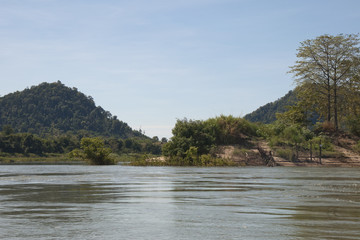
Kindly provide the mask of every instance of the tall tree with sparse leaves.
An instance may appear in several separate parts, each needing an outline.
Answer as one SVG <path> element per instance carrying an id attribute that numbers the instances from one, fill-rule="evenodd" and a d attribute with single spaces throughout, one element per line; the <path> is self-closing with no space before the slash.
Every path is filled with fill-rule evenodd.
<path id="1" fill-rule="evenodd" d="M 349 83 L 357 80 L 353 75 L 354 69 L 358 69 L 358 60 L 360 52 L 359 47 L 359 39 L 358 35 L 347 34 L 347 35 L 340 34 L 335 36 L 329 35 L 323 35 L 313 39 L 301 42 L 297 55 L 298 59 L 295 65 L 290 67 L 292 72 L 296 78 L 297 85 L 303 89 L 298 96 L 300 101 L 307 102 L 307 106 L 317 111 L 328 122 L 332 121 L 337 131 L 339 127 L 339 111 L 343 109 L 342 105 L 346 104 L 343 97 L 339 97 L 340 92 L 355 91 L 349 87 L 355 83 Z"/>

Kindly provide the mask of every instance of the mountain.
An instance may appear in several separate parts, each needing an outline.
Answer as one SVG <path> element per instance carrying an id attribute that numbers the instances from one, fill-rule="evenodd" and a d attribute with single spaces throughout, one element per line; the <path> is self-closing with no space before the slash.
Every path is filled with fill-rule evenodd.
<path id="1" fill-rule="evenodd" d="M 295 93 L 291 89 L 286 95 L 275 101 L 267 104 L 259 108 L 251 113 L 244 116 L 245 119 L 252 122 L 261 122 L 266 124 L 274 122 L 276 119 L 276 113 L 282 113 L 288 110 L 288 106 L 293 106 L 296 102 L 296 97 Z"/>
<path id="2" fill-rule="evenodd" d="M 138 136 L 144 136 L 140 132 L 132 130 L 127 124 L 117 119 L 117 117 L 112 115 L 99 106 L 96 106 L 93 98 L 80 92 L 75 88 L 67 87 L 59 81 L 52 83 L 42 83 L 37 86 L 33 86 L 22 91 L 18 91 L 4 96 L 0 98 L 0 128 L 7 126 L 11 126 L 16 132 L 28 132 L 42 135 L 58 133 L 65 133 L 69 132 L 74 133 L 86 132 L 92 135 L 111 136 L 122 138 L 126 138 Z"/>

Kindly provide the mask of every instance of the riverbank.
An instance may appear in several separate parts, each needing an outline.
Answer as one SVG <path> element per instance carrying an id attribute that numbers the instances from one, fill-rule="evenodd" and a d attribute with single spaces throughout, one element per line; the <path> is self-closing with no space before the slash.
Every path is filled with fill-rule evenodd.
<path id="1" fill-rule="evenodd" d="M 285 150 L 280 148 L 272 148 L 267 141 L 258 139 L 247 146 L 239 145 L 233 145 L 217 146 L 214 150 L 213 156 L 207 155 L 203 156 L 199 162 L 188 164 L 177 161 L 171 161 L 168 157 L 152 155 L 148 156 L 141 154 L 125 154 L 121 155 L 113 154 L 116 164 L 136 166 L 184 166 L 213 167 L 217 166 L 236 167 L 256 166 L 281 167 L 294 167 L 298 166 L 305 167 L 360 167 L 360 154 L 354 150 L 357 143 L 357 141 L 345 138 L 339 138 L 332 144 L 332 152 L 326 151 L 322 153 L 321 157 L 318 151 L 310 152 L 305 149 L 300 149 L 297 154 L 297 158 L 290 158 L 282 157 L 281 153 Z M 4 155 L 0 156 L 0 165 L 87 165 L 88 163 L 82 160 L 69 158 L 67 154 L 52 154 L 41 156 L 33 155 L 25 155 L 17 154 L 15 155 Z"/>
<path id="2" fill-rule="evenodd" d="M 260 143 L 260 148 L 264 151 L 272 165 L 273 166 L 277 166 L 294 167 L 298 166 L 309 167 L 360 167 L 360 155 L 354 151 L 350 149 L 340 146 L 333 146 L 334 150 L 331 154 L 326 152 L 321 156 L 319 152 L 311 153 L 305 150 L 299 151 L 297 160 L 289 160 L 285 158 L 279 156 L 275 154 L 266 142 Z"/>
<path id="3" fill-rule="evenodd" d="M 360 167 L 360 155 L 356 148 L 358 141 L 348 137 L 332 138 L 331 146 L 327 146 L 327 150 L 320 151 L 319 149 L 313 150 L 302 148 L 295 149 L 292 147 L 284 145 L 271 147 L 269 143 L 265 140 L 258 139 L 250 141 L 246 146 L 242 145 L 228 145 L 218 146 L 213 149 L 213 153 L 211 158 L 215 164 L 205 165 L 201 160 L 202 156 L 188 165 L 201 167 L 210 166 L 224 166 L 243 167 L 247 166 L 290 167 L 294 167 L 298 166 L 305 167 Z M 153 157 L 134 162 L 131 165 L 140 166 L 186 166 L 181 159 L 172 160 L 164 157 Z M 209 155 L 204 156 L 209 157 Z"/>
<path id="4" fill-rule="evenodd" d="M 3 154 L 0 158 L 0 165 L 89 165 L 87 162 L 78 158 L 71 158 L 66 154 L 51 154 L 40 156 L 33 154 L 28 155 L 18 154 Z M 115 164 L 128 165 L 132 162 L 134 162 L 144 158 L 142 154 L 131 153 L 129 154 L 118 155 L 116 154 L 112 154 L 112 158 L 114 159 Z"/>
<path id="5" fill-rule="evenodd" d="M 297 151 L 292 148 L 284 146 L 280 148 L 278 147 L 271 147 L 268 141 L 263 140 L 253 141 L 253 147 L 247 148 L 237 145 L 222 146 L 217 148 L 217 156 L 219 157 L 228 159 L 240 165 L 247 166 L 264 166 L 275 167 L 277 166 L 292 167 L 300 166 L 305 167 L 360 167 L 360 155 L 356 150 L 357 141 L 346 137 L 340 138 L 332 139 L 331 151 L 310 151 L 309 149 L 299 148 Z M 285 150 L 291 154 L 284 157 Z"/>
<path id="6" fill-rule="evenodd" d="M 71 159 L 64 155 L 41 156 L 28 156 L 18 155 L 15 155 L 11 156 L 5 156 L 0 157 L 0 165 L 82 165 L 86 164 L 84 161 Z"/>

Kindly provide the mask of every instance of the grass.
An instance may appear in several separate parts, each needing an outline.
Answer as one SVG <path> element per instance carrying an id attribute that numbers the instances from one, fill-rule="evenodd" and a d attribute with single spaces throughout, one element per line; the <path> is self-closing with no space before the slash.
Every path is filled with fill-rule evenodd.
<path id="1" fill-rule="evenodd" d="M 233 154 L 235 156 L 242 156 L 246 154 L 247 153 L 251 152 L 251 150 L 243 148 L 235 148 Z"/>
<path id="2" fill-rule="evenodd" d="M 228 159 L 216 158 L 209 155 L 205 155 L 197 156 L 196 159 L 180 158 L 182 157 L 165 158 L 164 160 L 164 156 L 154 155 L 144 155 L 140 156 L 132 156 L 126 165 L 135 166 L 181 166 L 204 167 L 212 167 L 223 166 L 221 167 L 230 166 L 240 166 L 239 164 L 232 161 Z"/>
<path id="3" fill-rule="evenodd" d="M 114 159 L 115 163 L 130 164 L 130 163 L 138 161 L 142 159 L 144 155 L 143 154 L 135 153 L 129 153 L 127 154 L 120 154 L 122 155 L 116 154 L 111 154 L 111 157 Z"/>
<path id="4" fill-rule="evenodd" d="M 49 154 L 41 156 L 33 154 L 26 155 L 20 154 L 14 154 L 0 153 L 0 165 L 13 164 L 15 165 L 20 164 L 70 164 L 68 165 L 77 164 L 82 164 L 87 165 L 87 162 L 76 158 L 71 158 L 66 154 Z M 145 161 L 145 158 L 143 154 L 136 153 L 122 154 L 120 155 L 112 153 L 111 156 L 114 160 L 116 165 L 121 163 L 126 165 L 141 166 L 162 166 L 161 162 L 149 162 Z"/>
<path id="5" fill-rule="evenodd" d="M 355 145 L 353 146 L 353 150 L 358 153 L 360 153 L 360 141 Z"/>
<path id="6" fill-rule="evenodd" d="M 71 159 L 66 155 L 68 154 L 50 154 L 42 156 L 32 155 L 34 154 L 28 155 L 20 155 L 22 154 L 11 155 L 1 154 L 0 159 L 0 164 L 83 164 L 86 162 Z"/>
<path id="7" fill-rule="evenodd" d="M 345 156 L 340 152 L 333 151 L 329 150 L 326 150 L 322 151 L 322 157 L 325 158 L 341 158 Z"/>

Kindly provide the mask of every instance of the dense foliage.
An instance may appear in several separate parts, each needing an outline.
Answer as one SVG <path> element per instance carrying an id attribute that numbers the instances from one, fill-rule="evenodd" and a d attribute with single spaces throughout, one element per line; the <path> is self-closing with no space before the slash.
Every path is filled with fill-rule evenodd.
<path id="1" fill-rule="evenodd" d="M 64 135 L 56 137 L 42 138 L 36 135 L 29 133 L 6 133 L 2 132 L 0 135 L 0 153 L 14 154 L 18 153 L 27 155 L 28 154 L 33 154 L 42 155 L 48 153 L 65 153 L 79 146 L 79 140 L 74 136 L 68 135 Z"/>
<path id="2" fill-rule="evenodd" d="M 173 130 L 172 129 L 173 136 L 169 142 L 164 145 L 163 150 L 163 154 L 169 157 L 169 161 L 174 165 L 217 165 L 218 160 L 211 155 L 211 150 L 217 145 L 237 144 L 241 145 L 245 145 L 249 144 L 248 139 L 257 135 L 257 126 L 241 118 L 237 118 L 232 116 L 219 116 L 221 117 L 212 118 L 205 121 L 195 120 L 178 120 Z"/>
<path id="3" fill-rule="evenodd" d="M 57 136 L 49 136 L 49 135 L 41 137 L 35 134 L 29 133 L 17 133 L 9 126 L 5 126 L 0 134 L 0 154 L 20 154 L 29 155 L 27 154 L 45 155 L 49 153 L 54 153 L 65 154 L 77 148 L 80 148 L 81 140 L 90 136 L 91 135 L 83 135 L 65 134 Z M 110 138 L 104 138 L 105 146 L 109 148 L 112 152 L 120 155 L 132 153 L 146 153 L 158 155 L 161 154 L 161 143 L 155 139 L 145 138 L 133 138 L 123 139 L 112 137 Z"/>
<path id="4" fill-rule="evenodd" d="M 312 161 L 314 161 L 316 157 L 318 160 L 320 156 L 325 157 L 341 157 L 341 154 L 335 151 L 333 143 L 337 141 L 338 137 L 333 131 L 333 129 L 329 130 L 329 126 L 325 123 L 318 123 L 312 127 L 312 130 L 305 126 L 284 121 L 281 119 L 273 123 L 260 126 L 258 132 L 264 139 L 266 139 L 270 146 L 274 155 L 280 157 L 296 162 L 303 158 Z"/>
<path id="5" fill-rule="evenodd" d="M 293 105 L 296 104 L 296 95 L 293 91 L 289 91 L 286 95 L 279 99 L 273 102 L 267 104 L 259 108 L 253 112 L 248 114 L 244 116 L 244 119 L 248 120 L 252 122 L 259 122 L 267 124 L 276 121 L 276 114 L 278 113 L 282 113 L 288 110 L 288 107 Z"/>
<path id="6" fill-rule="evenodd" d="M 40 135 L 59 135 L 65 133 L 70 133 L 89 132 L 95 135 L 110 136 L 125 138 L 140 136 L 144 136 L 137 131 L 133 131 L 127 124 L 119 120 L 101 107 L 97 107 L 91 97 L 86 96 L 75 88 L 68 88 L 59 81 L 54 83 L 43 83 L 39 85 L 28 88 L 23 91 L 9 94 L 0 98 L 0 129 L 9 124 L 16 132 L 27 132 Z"/>
<path id="7" fill-rule="evenodd" d="M 111 149 L 106 147 L 105 148 L 104 142 L 102 139 L 97 137 L 98 138 L 84 138 L 81 140 L 81 144 L 80 149 L 76 149 L 71 152 L 69 156 L 76 157 L 77 157 L 87 161 L 88 162 L 93 165 L 109 165 L 114 164 L 114 159 L 112 159 L 110 155 L 111 153 Z"/>

